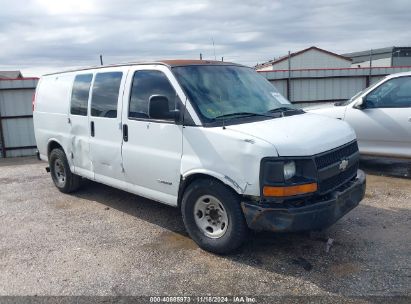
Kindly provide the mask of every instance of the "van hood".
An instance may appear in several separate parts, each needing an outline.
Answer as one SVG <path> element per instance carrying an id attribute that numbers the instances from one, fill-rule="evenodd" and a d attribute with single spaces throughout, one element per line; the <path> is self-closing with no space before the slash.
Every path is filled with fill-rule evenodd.
<path id="1" fill-rule="evenodd" d="M 319 103 L 321 104 L 311 105 L 303 107 L 303 110 L 306 111 L 322 109 L 327 109 L 335 107 L 334 103 Z"/>
<path id="2" fill-rule="evenodd" d="M 316 114 L 305 113 L 300 115 L 296 115 L 256 122 L 229 126 L 225 128 L 250 136 L 263 140 L 275 146 L 279 156 L 309 156 L 324 152 L 345 144 L 357 138 L 354 131 L 348 124 L 343 121 Z"/>
<path id="3" fill-rule="evenodd" d="M 347 106 L 338 106 L 331 105 L 327 106 L 324 106 L 315 108 L 315 107 L 304 108 L 304 110 L 310 113 L 312 113 L 329 116 L 330 117 L 340 119 L 344 119 Z"/>

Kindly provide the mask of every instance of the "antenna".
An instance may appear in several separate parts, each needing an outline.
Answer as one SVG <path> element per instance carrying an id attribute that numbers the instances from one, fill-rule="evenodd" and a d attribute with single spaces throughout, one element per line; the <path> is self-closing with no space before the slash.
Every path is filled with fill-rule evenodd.
<path id="1" fill-rule="evenodd" d="M 214 40 L 212 36 L 213 51 L 214 53 L 214 60 L 216 60 L 215 47 Z"/>
<path id="2" fill-rule="evenodd" d="M 202 60 L 202 53 L 200 53 L 200 60 Z"/>
<path id="3" fill-rule="evenodd" d="M 103 58 L 101 54 L 100 55 L 100 64 L 103 65 Z"/>

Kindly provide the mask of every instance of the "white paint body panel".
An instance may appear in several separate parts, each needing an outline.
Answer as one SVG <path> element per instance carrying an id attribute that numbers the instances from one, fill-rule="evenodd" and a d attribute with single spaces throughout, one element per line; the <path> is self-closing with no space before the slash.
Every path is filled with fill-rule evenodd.
<path id="1" fill-rule="evenodd" d="M 35 99 L 36 99 L 35 110 L 33 113 L 33 119 L 35 135 L 37 146 L 42 159 L 47 159 L 47 149 L 49 142 L 54 141 L 60 144 L 64 149 L 67 155 L 70 155 L 72 145 L 70 133 L 71 131 L 71 126 L 68 122 L 69 105 L 71 93 L 71 87 L 75 76 L 68 74 L 60 75 L 52 75 L 44 77 L 40 80 L 36 90 Z M 69 156 L 68 161 L 72 170 L 74 170 L 73 163 Z"/>
<path id="2" fill-rule="evenodd" d="M 262 139 L 274 145 L 280 156 L 303 156 L 314 155 L 329 150 L 347 143 L 355 139 L 355 132 L 346 123 L 318 115 L 308 114 L 297 115 L 247 124 L 229 126 L 228 128 L 242 133 Z"/>
<path id="3" fill-rule="evenodd" d="M 183 126 L 167 122 L 158 122 L 143 120 L 128 119 L 128 103 L 124 103 L 123 118 L 123 123 L 128 124 L 128 130 L 129 138 L 127 142 L 123 142 L 122 150 L 123 164 L 125 172 L 125 179 L 130 188 L 139 187 L 146 197 L 164 202 L 171 205 L 176 205 L 178 196 L 180 177 L 180 168 L 182 152 L 182 146 Z M 125 100 L 130 100 L 131 86 L 134 73 L 141 70 L 156 70 L 165 74 L 175 89 L 181 100 L 186 100 L 171 72 L 167 67 L 160 65 L 146 65 L 131 68 L 125 92 Z"/>
<path id="4" fill-rule="evenodd" d="M 411 72 L 390 75 L 367 89 L 346 106 L 338 106 L 311 108 L 306 108 L 307 111 L 336 118 L 342 119 L 351 125 L 355 131 L 358 139 L 359 149 L 362 154 L 393 157 L 402 157 L 411 158 L 411 107 L 397 108 L 380 108 L 358 109 L 354 106 L 361 101 L 366 95 L 389 80 L 398 77 L 411 77 Z"/>
<path id="5" fill-rule="evenodd" d="M 123 100 L 123 92 L 128 72 L 128 68 L 124 67 L 114 67 L 112 68 L 104 69 L 104 71 L 97 71 L 97 73 L 104 72 L 122 72 L 122 80 L 121 80 L 117 106 L 117 118 L 110 118 L 89 116 L 89 121 L 94 123 L 95 134 L 94 137 L 90 137 L 90 156 L 93 166 L 93 171 L 95 175 L 95 180 L 104 182 L 104 176 L 116 180 L 124 181 L 124 174 L 122 168 L 122 157 L 121 153 L 122 137 L 122 121 L 121 117 Z M 90 102 L 88 113 L 91 113 Z M 93 80 L 92 87 L 94 84 Z"/>
<path id="6" fill-rule="evenodd" d="M 184 177 L 197 173 L 201 173 L 213 176 L 235 189 L 238 193 L 259 196 L 259 174 L 260 162 L 262 158 L 270 156 L 278 156 L 276 149 L 272 144 L 255 136 L 251 136 L 235 130 L 230 127 L 224 129 L 221 127 L 210 128 L 192 127 L 185 127 L 183 139 L 183 153 L 181 165 L 181 171 Z"/>
<path id="7" fill-rule="evenodd" d="M 163 65 L 133 65 L 96 69 L 52 75 L 43 77 L 37 89 L 34 122 L 37 145 L 43 159 L 47 159 L 47 146 L 50 141 L 55 141 L 62 146 L 67 156 L 73 151 L 74 161 L 68 157 L 71 168 L 76 174 L 158 201 L 171 205 L 177 206 L 180 181 L 194 174 L 204 174 L 218 179 L 240 194 L 260 196 L 259 179 L 260 161 L 266 157 L 289 156 L 309 156 L 336 148 L 355 139 L 355 133 L 346 123 L 329 118 L 312 114 L 303 114 L 223 127 L 203 127 L 181 88 L 169 68 Z M 186 106 L 196 126 L 183 126 L 168 122 L 128 119 L 128 104 L 133 73 L 141 69 L 150 69 L 162 71 L 171 83 L 180 99 Z M 81 73 L 95 73 L 108 71 L 122 71 L 123 75 L 118 102 L 118 114 L 116 119 L 109 119 L 84 116 L 81 120 L 72 119 L 68 124 L 71 90 L 75 75 Z M 128 124 L 128 142 L 123 141 L 121 126 Z M 90 120 L 95 122 L 95 138 L 90 138 Z M 90 96 L 88 113 L 90 114 Z"/>

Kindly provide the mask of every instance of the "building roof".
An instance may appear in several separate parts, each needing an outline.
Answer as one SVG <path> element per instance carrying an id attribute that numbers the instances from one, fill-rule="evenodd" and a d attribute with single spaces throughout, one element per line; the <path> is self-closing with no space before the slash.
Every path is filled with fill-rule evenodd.
<path id="1" fill-rule="evenodd" d="M 377 54 L 381 54 L 392 53 L 395 47 L 385 47 L 387 48 L 371 49 L 368 50 L 355 52 L 343 54 L 343 56 L 349 57 L 351 58 L 356 57 L 369 56 L 369 55 L 372 50 L 372 54 L 376 55 Z"/>
<path id="2" fill-rule="evenodd" d="M 391 46 L 393 47 L 389 47 L 374 49 L 370 49 L 368 50 L 355 52 L 343 54 L 343 56 L 349 57 L 352 58 L 356 57 L 369 56 L 371 51 L 373 55 L 384 54 L 392 54 L 394 51 L 399 50 L 410 50 L 411 48 L 411 47 L 401 47 Z"/>
<path id="3" fill-rule="evenodd" d="M 306 52 L 311 50 L 315 50 L 337 57 L 341 59 L 346 60 L 351 62 L 351 58 L 341 55 L 322 49 L 315 46 L 310 47 L 294 53 L 290 53 L 290 57 L 294 57 L 302 54 Z M 273 65 L 288 59 L 289 55 L 285 55 L 276 59 L 260 64 L 256 65 L 255 68 L 260 68 Z"/>
<path id="4" fill-rule="evenodd" d="M 0 79 L 14 79 L 21 78 L 23 77 L 21 72 L 19 71 L 0 71 Z"/>

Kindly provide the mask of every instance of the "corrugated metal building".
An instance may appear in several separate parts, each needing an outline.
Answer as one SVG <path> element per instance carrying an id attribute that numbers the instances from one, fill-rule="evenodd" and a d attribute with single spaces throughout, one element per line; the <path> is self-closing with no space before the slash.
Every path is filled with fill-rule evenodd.
<path id="1" fill-rule="evenodd" d="M 386 47 L 388 48 L 383 48 L 363 51 L 351 53 L 344 54 L 342 55 L 352 59 L 352 67 L 369 67 L 370 63 L 370 57 L 372 62 L 372 66 L 377 67 L 387 67 L 394 66 L 392 67 L 405 66 L 411 66 L 411 47 Z"/>
<path id="2" fill-rule="evenodd" d="M 326 50 L 313 46 L 312 47 L 284 56 L 278 58 L 264 63 L 256 65 L 255 68 L 258 71 L 264 71 L 296 69 L 305 69 L 328 68 L 347 68 L 351 67 L 351 59 Z"/>
<path id="3" fill-rule="evenodd" d="M 0 151 L 1 149 L 0 157 L 7 157 L 35 155 L 36 144 L 34 134 L 32 110 L 32 97 L 36 87 L 38 80 L 37 78 L 22 78 L 6 79 L 2 78 L 0 81 Z"/>
<path id="4" fill-rule="evenodd" d="M 371 68 L 355 68 L 333 69 L 309 69 L 297 70 L 261 71 L 260 73 L 270 81 L 279 91 L 282 95 L 287 97 L 291 102 L 305 104 L 309 103 L 332 102 L 340 101 L 349 99 L 358 92 L 387 75 L 400 72 L 411 71 L 411 66 L 409 67 L 389 67 Z"/>

